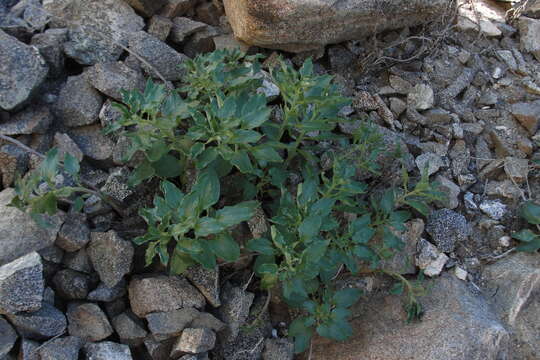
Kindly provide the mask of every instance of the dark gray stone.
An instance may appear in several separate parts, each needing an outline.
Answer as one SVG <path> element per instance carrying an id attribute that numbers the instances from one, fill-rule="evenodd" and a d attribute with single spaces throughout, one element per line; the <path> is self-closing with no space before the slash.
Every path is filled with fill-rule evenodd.
<path id="1" fill-rule="evenodd" d="M 128 311 L 117 316 L 112 320 L 112 324 L 121 341 L 131 346 L 138 346 L 143 344 L 143 340 L 149 333 L 145 330 L 145 326 L 142 320 L 138 319 L 132 312 Z"/>
<path id="2" fill-rule="evenodd" d="M 69 213 L 59 232 L 55 244 L 61 248 L 68 252 L 75 252 L 85 247 L 90 240 L 90 230 L 87 224 L 86 216 L 84 214 L 76 213 Z"/>
<path id="3" fill-rule="evenodd" d="M 191 266 L 184 274 L 189 281 L 204 295 L 209 304 L 210 304 L 214 307 L 219 307 L 221 303 L 219 296 L 219 268 L 211 270 L 207 269 L 202 266 Z"/>
<path id="4" fill-rule="evenodd" d="M 173 19 L 173 25 L 171 31 L 170 38 L 172 42 L 178 43 L 182 43 L 189 36 L 197 32 L 205 29 L 208 25 L 204 23 L 192 20 L 186 17 L 177 17 Z"/>
<path id="5" fill-rule="evenodd" d="M 68 306 L 67 316 L 68 322 L 68 331 L 70 335 L 79 337 L 87 341 L 96 342 L 104 339 L 110 336 L 114 332 L 105 314 L 98 305 L 91 303 L 70 303 Z"/>
<path id="6" fill-rule="evenodd" d="M 40 360 L 79 360 L 79 352 L 84 342 L 80 338 L 71 336 L 61 338 L 55 339 L 50 342 L 46 343 L 39 351 Z"/>
<path id="7" fill-rule="evenodd" d="M 132 360 L 131 352 L 129 346 L 107 341 L 106 342 L 92 343 L 87 343 L 84 348 L 86 355 L 85 360 Z"/>
<path id="8" fill-rule="evenodd" d="M 180 335 L 183 330 L 196 318 L 200 315 L 198 310 L 191 308 L 185 308 L 167 312 L 156 312 L 146 315 L 146 320 L 147 320 L 149 329 L 156 339 L 163 340 Z"/>
<path id="9" fill-rule="evenodd" d="M 7 315 L 8 319 L 16 328 L 20 335 L 26 338 L 34 340 L 45 340 L 64 333 L 66 329 L 67 322 L 64 314 L 60 310 L 56 309 L 53 305 L 43 302 L 40 310 L 30 313 L 20 313 L 16 315 Z"/>
<path id="10" fill-rule="evenodd" d="M 105 233 L 91 233 L 91 241 L 87 248 L 88 254 L 92 262 L 94 268 L 99 275 L 102 282 L 109 287 L 114 287 L 124 278 L 122 277 L 130 272 L 134 253 L 134 248 L 131 242 L 121 239 L 116 232 L 110 231 Z"/>
<path id="11" fill-rule="evenodd" d="M 471 228 L 464 216 L 454 211 L 447 209 L 443 209 L 432 212 L 427 221 L 426 230 L 431 236 L 440 251 L 445 252 L 453 252 L 457 244 L 464 241 L 469 237 L 471 232 Z"/>
<path id="12" fill-rule="evenodd" d="M 55 110 L 58 117 L 66 127 L 77 127 L 86 125 L 90 125 L 98 121 L 98 117 L 104 100 L 97 90 L 89 83 L 84 75 L 70 76 L 60 92 L 58 99 L 55 105 Z"/>
<path id="13" fill-rule="evenodd" d="M 121 90 L 128 91 L 136 90 L 143 91 L 145 86 L 145 80 L 142 74 L 138 71 L 130 68 L 121 62 L 111 62 L 107 63 L 100 63 L 95 65 L 84 73 L 89 82 L 98 90 L 102 93 L 118 101 L 122 100 Z"/>
<path id="14" fill-rule="evenodd" d="M 16 340 L 17 340 L 18 336 L 13 328 L 4 318 L 0 316 L 0 358 L 8 354 L 15 344 Z"/>
<path id="15" fill-rule="evenodd" d="M 87 299 L 91 301 L 110 302 L 123 297 L 127 293 L 126 282 L 123 278 L 121 281 L 117 283 L 114 287 L 110 288 L 105 285 L 104 283 L 100 283 L 97 288 L 92 291 L 88 294 Z"/>
<path id="16" fill-rule="evenodd" d="M 108 137 L 103 134 L 102 128 L 98 125 L 90 125 L 77 128 L 71 129 L 69 134 L 82 151 L 84 155 L 91 159 L 98 161 L 106 161 L 111 159 L 114 146 L 114 142 Z"/>
<path id="17" fill-rule="evenodd" d="M 63 43 L 67 41 L 68 37 L 68 29 L 49 29 L 42 33 L 37 34 L 32 37 L 31 44 L 37 48 L 45 60 L 49 67 L 49 77 L 59 77 L 64 73 L 65 59 L 63 48 Z"/>
<path id="18" fill-rule="evenodd" d="M 207 328 L 212 330 L 217 333 L 226 328 L 226 324 L 217 318 L 213 315 L 209 313 L 204 312 L 200 312 L 198 316 L 190 323 L 189 328 Z"/>
<path id="19" fill-rule="evenodd" d="M 220 318 L 226 323 L 228 324 L 233 338 L 237 336 L 241 326 L 244 324 L 249 315 L 251 306 L 255 296 L 254 294 L 246 291 L 239 287 L 235 287 L 228 283 L 226 283 L 222 290 L 222 306 L 217 310 Z"/>
<path id="20" fill-rule="evenodd" d="M 87 297 L 90 287 L 91 280 L 89 275 L 85 274 L 69 269 L 65 269 L 56 273 L 53 279 L 56 293 L 62 298 L 67 300 L 84 299 Z"/>
<path id="21" fill-rule="evenodd" d="M 65 133 L 61 133 L 57 132 L 54 137 L 53 147 L 56 147 L 58 150 L 58 154 L 60 158 L 64 158 L 67 153 L 76 158 L 79 162 L 82 161 L 84 155 L 82 151 L 69 135 Z"/>
<path id="22" fill-rule="evenodd" d="M 147 17 L 150 17 L 158 12 L 163 6 L 167 4 L 167 0 L 126 0 L 127 3 L 140 13 Z"/>
<path id="23" fill-rule="evenodd" d="M 76 271 L 85 273 L 89 274 L 93 272 L 94 270 L 90 261 L 90 259 L 85 248 L 83 248 L 78 251 L 70 253 L 69 252 L 65 254 L 63 260 L 63 264 L 68 268 Z"/>
<path id="24" fill-rule="evenodd" d="M 43 298 L 44 285 L 44 281 L 42 273 L 43 267 L 39 253 L 33 252 L 0 267 L 0 314 L 15 314 L 19 312 L 32 312 L 40 309 Z"/>
<path id="25" fill-rule="evenodd" d="M 200 354 L 208 351 L 214 348 L 216 340 L 216 336 L 214 332 L 208 329 L 197 329 L 187 328 L 182 331 L 182 335 L 176 341 L 171 351 L 171 357 L 175 358 L 184 353 Z"/>
<path id="26" fill-rule="evenodd" d="M 11 116 L 9 121 L 0 123 L 0 134 L 12 136 L 13 135 L 44 134 L 52 123 L 54 118 L 48 107 L 43 105 L 32 105 L 17 113 Z"/>
<path id="27" fill-rule="evenodd" d="M 168 37 L 173 26 L 173 22 L 168 18 L 164 16 L 159 15 L 155 15 L 149 20 L 147 32 L 151 35 L 157 38 L 162 41 L 166 41 L 167 37 Z"/>
<path id="28" fill-rule="evenodd" d="M 147 351 L 151 357 L 152 360 L 169 360 L 172 347 L 176 339 L 172 338 L 161 342 L 154 339 L 153 336 L 149 336 L 144 340 L 144 344 Z"/>

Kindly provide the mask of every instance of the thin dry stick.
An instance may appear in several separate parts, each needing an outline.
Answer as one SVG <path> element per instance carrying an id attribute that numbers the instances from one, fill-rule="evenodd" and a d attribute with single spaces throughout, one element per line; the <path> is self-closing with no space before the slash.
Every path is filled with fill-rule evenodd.
<path id="1" fill-rule="evenodd" d="M 57 339 L 65 334 L 65 331 L 53 337 L 36 348 L 29 352 L 30 357 L 32 354 L 37 353 L 40 349 L 44 347 L 53 341 Z"/>

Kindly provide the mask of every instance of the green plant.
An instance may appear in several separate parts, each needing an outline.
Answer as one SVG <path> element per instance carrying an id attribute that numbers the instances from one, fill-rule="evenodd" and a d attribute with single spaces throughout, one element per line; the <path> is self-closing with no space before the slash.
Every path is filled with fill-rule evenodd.
<path id="1" fill-rule="evenodd" d="M 258 56 L 246 56 L 237 51 L 218 51 L 187 62 L 185 83 L 179 90 L 169 91 L 164 86 L 149 81 L 143 92 L 124 92 L 123 104 L 115 104 L 123 116 L 106 130 L 126 135 L 131 145 L 125 160 L 130 160 L 137 152 L 143 157 L 131 175 L 130 184 L 135 185 L 156 177 L 160 179 L 160 188 L 151 208 L 141 210 L 140 215 L 148 224 L 147 234 L 134 239 L 135 243 L 146 246 L 146 264 L 152 263 L 156 257 L 174 273 L 179 274 L 196 263 L 212 269 L 221 261 L 230 262 L 237 260 L 242 250 L 256 257 L 253 266 L 263 289 L 280 289 L 286 302 L 302 313 L 289 327 L 297 352 L 305 351 L 314 333 L 337 340 L 345 340 L 353 332 L 347 321 L 351 307 L 361 295 L 359 289 L 336 289 L 333 280 L 346 270 L 352 273 L 381 272 L 398 280 L 394 293 L 408 292 L 406 307 L 411 321 L 421 315 L 417 284 L 381 266 L 382 261 L 390 258 L 403 249 L 403 242 L 394 232 L 402 230 L 414 211 L 427 216 L 429 202 L 441 196 L 430 183 L 426 171 L 419 179 L 411 179 L 404 169 L 402 187 L 389 187 L 383 183 L 360 181 L 382 172 L 376 160 L 385 151 L 376 128 L 364 121 L 352 137 L 336 132 L 340 109 L 351 101 L 341 96 L 331 77 L 315 75 L 310 59 L 298 71 L 283 61 L 267 75 L 262 74 Z M 81 186 L 55 189 L 50 195 L 41 193 L 36 187 L 43 180 L 54 190 L 52 164 L 59 164 L 54 152 L 47 157 L 42 169 L 19 184 L 18 196 L 14 204 L 33 213 L 52 213 L 57 209 L 49 198 L 71 198 L 80 194 L 87 196 L 94 193 Z M 234 238 L 230 229 L 254 216 L 261 207 L 271 226 L 267 234 L 245 241 Z M 258 93 L 264 76 L 270 76 L 281 92 L 279 110 L 283 115 L 281 120 L 271 117 L 272 109 L 264 96 Z M 230 177 L 241 190 L 240 198 L 225 195 L 224 185 Z M 78 168 L 71 157 L 65 157 L 64 168 L 76 178 Z M 327 151 L 323 143 L 332 144 L 332 151 Z M 183 174 L 195 172 L 193 180 Z"/>
<path id="2" fill-rule="evenodd" d="M 532 252 L 537 252 L 540 248 L 540 235 L 536 234 L 536 233 L 529 229 L 524 229 L 511 235 L 512 237 L 518 240 L 523 243 L 516 247 L 517 251 Z M 539 228 L 540 222 L 540 206 L 531 201 L 526 201 L 521 207 L 521 216 L 530 224 L 536 226 L 536 228 L 540 230 Z"/>

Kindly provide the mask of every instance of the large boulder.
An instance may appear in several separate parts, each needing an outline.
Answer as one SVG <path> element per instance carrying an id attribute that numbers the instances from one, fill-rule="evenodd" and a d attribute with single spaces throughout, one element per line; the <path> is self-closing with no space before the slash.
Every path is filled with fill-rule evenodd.
<path id="1" fill-rule="evenodd" d="M 8 206 L 15 194 L 14 189 L 5 189 L 0 194 L 0 265 L 5 264 L 34 251 L 37 251 L 50 246 L 54 244 L 56 237 L 64 218 L 64 214 L 58 214 L 50 218 L 49 223 L 53 226 L 46 228 L 39 227 L 29 215 L 13 207 Z"/>
<path id="2" fill-rule="evenodd" d="M 46 78 L 48 73 L 48 67 L 44 59 L 40 54 L 37 48 L 24 44 L 13 37 L 0 30 L 0 109 L 11 110 L 22 104 L 29 99 Z"/>
<path id="3" fill-rule="evenodd" d="M 344 343 L 340 343 L 317 337 L 313 344 L 313 359 L 351 360 L 355 359 L 370 360 L 401 360 L 405 359 L 426 360 L 491 360 L 508 359 L 510 354 L 510 335 L 482 296 L 473 294 L 464 282 L 451 275 L 447 274 L 429 284 L 429 293 L 421 299 L 425 312 L 421 321 L 408 324 L 399 297 L 392 295 L 375 296 L 354 306 L 352 323 L 354 336 Z"/>
<path id="4" fill-rule="evenodd" d="M 417 25 L 435 19 L 448 10 L 453 2 L 445 0 L 274 0 L 253 1 L 249 0 L 224 0 L 225 10 L 236 37 L 249 44 L 293 52 L 299 52 L 317 49 L 325 45 L 363 37 L 375 32 Z"/>

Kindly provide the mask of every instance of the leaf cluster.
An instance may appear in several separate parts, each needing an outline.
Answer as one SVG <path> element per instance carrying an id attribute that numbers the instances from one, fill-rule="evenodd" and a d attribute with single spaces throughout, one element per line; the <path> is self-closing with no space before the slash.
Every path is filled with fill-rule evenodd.
<path id="1" fill-rule="evenodd" d="M 515 248 L 519 251 L 530 252 L 537 252 L 540 248 L 540 236 L 536 233 L 529 229 L 524 229 L 511 235 L 511 236 L 522 243 Z M 521 207 L 520 211 L 521 215 L 528 223 L 537 227 L 537 230 L 540 223 L 540 206 L 535 203 L 531 201 L 526 201 Z"/>

